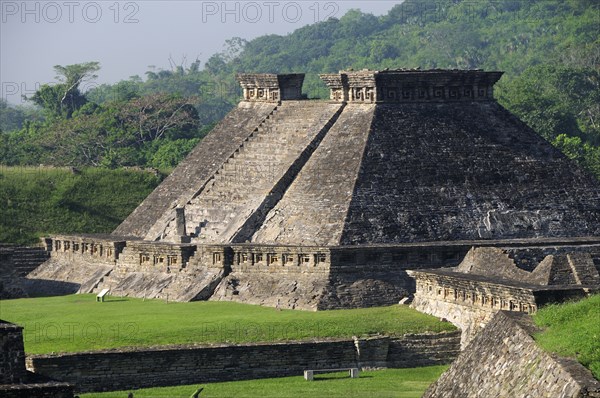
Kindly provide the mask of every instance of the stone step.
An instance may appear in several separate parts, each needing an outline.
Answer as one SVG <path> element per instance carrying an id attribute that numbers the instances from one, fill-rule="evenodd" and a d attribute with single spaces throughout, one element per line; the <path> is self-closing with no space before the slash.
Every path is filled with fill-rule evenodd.
<path id="1" fill-rule="evenodd" d="M 333 112 L 333 107 L 325 107 L 321 104 L 309 105 L 298 103 L 283 103 L 272 116 L 267 118 L 219 171 L 207 187 L 191 204 L 186 211 L 189 222 L 188 226 L 207 222 L 202 230 L 200 238 L 204 236 L 209 240 L 228 230 L 237 228 L 230 223 L 231 218 L 245 217 L 241 214 L 251 214 L 252 210 L 248 206 L 251 202 L 255 207 L 265 198 L 286 172 L 292 163 L 330 119 Z M 317 116 L 312 115 L 316 110 Z"/>

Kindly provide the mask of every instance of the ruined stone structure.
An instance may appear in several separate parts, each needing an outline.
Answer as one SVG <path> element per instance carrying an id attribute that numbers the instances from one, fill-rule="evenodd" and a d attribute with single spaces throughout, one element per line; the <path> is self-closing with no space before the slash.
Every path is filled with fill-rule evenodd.
<path id="1" fill-rule="evenodd" d="M 499 310 L 531 314 L 544 304 L 585 297 L 587 294 L 600 291 L 600 278 L 591 253 L 585 251 L 562 253 L 557 249 L 554 254 L 546 256 L 532 272 L 518 268 L 510 253 L 500 248 L 489 247 L 472 249 L 467 254 L 459 266 L 452 268 L 407 271 L 416 279 L 416 293 L 411 306 L 419 311 L 444 318 L 455 324 L 463 331 L 462 340 L 463 348 Z M 596 248 L 595 255 L 600 259 L 600 248 Z"/>
<path id="2" fill-rule="evenodd" d="M 231 300 L 289 308 L 322 309 L 391 304 L 414 292 L 414 282 L 405 271 L 414 269 L 457 266 L 471 247 L 512 246 L 519 248 L 519 266 L 534 261 L 540 250 L 596 248 L 600 242 L 600 184 L 503 108 L 493 98 L 493 85 L 501 76 L 500 72 L 441 70 L 363 70 L 321 75 L 331 92 L 330 100 L 305 100 L 300 92 L 304 75 L 244 74 L 238 76 L 245 97 L 110 236 L 54 236 L 43 241 L 51 258 L 28 276 L 30 280 L 60 281 L 70 291 L 93 292 L 109 287 L 113 294 L 188 300 Z"/>
<path id="3" fill-rule="evenodd" d="M 61 354 L 38 355 L 28 356 L 26 365 L 35 373 L 74 383 L 78 392 L 123 390 L 128 389 L 254 379 L 273 377 L 296 376 L 306 369 L 323 369 L 357 367 L 365 369 L 387 367 L 399 368 L 448 364 L 459 355 L 460 337 L 458 332 L 410 334 L 398 337 L 374 337 L 363 339 L 305 341 L 235 345 L 189 346 L 169 346 Z"/>
<path id="4" fill-rule="evenodd" d="M 12 245 L 0 244 L 0 299 L 4 299 L 23 296 L 27 291 L 32 290 L 22 285 L 27 284 L 31 281 L 24 279 L 28 274 L 44 262 L 49 258 L 49 253 L 42 248 L 36 247 L 27 247 Z"/>
<path id="5" fill-rule="evenodd" d="M 26 370 L 22 327 L 0 320 L 0 396 L 7 398 L 73 398 L 73 386 L 64 382 L 56 382 L 46 377 L 35 374 Z"/>
<path id="6" fill-rule="evenodd" d="M 560 357 L 547 353 L 536 344 L 532 336 L 537 330 L 530 317 L 524 314 L 501 311 L 495 315 L 491 321 L 484 329 L 468 346 L 451 366 L 424 394 L 422 398 L 452 398 L 456 397 L 473 398 L 502 398 L 506 397 L 517 398 L 540 397 L 567 398 L 600 398 L 600 382 L 594 378 L 590 371 L 574 360 Z"/>

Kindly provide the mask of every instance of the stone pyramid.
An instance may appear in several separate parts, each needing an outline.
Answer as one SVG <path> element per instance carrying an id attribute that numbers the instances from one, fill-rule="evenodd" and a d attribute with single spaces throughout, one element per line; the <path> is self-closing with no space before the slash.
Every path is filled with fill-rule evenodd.
<path id="1" fill-rule="evenodd" d="M 145 200 L 114 233 L 152 240 L 177 240 L 175 209 L 181 208 L 185 215 L 185 235 L 198 243 L 231 243 L 252 242 L 261 244 L 324 245 L 387 244 L 426 241 L 586 236 L 600 234 L 600 184 L 492 99 L 494 83 L 502 76 L 500 72 L 428 70 L 343 72 L 321 76 L 331 90 L 331 101 L 300 100 L 303 75 L 240 75 L 246 99 L 222 121 L 157 190 Z"/>
<path id="2" fill-rule="evenodd" d="M 600 184 L 496 102 L 492 90 L 503 73 L 474 70 L 362 70 L 320 75 L 331 92 L 328 100 L 307 100 L 302 93 L 303 74 L 239 74 L 244 98 L 110 236 L 64 235 L 44 239 L 51 258 L 29 276 L 36 279 L 57 281 L 67 290 L 77 285 L 80 292 L 93 292 L 109 287 L 113 294 L 186 301 L 203 299 L 229 300 L 291 308 L 327 309 L 391 304 L 414 292 L 415 285 L 405 270 L 457 266 L 472 246 L 511 247 L 519 264 L 533 263 L 531 255 L 562 253 L 573 247 L 595 249 L 594 261 L 600 260 Z"/>

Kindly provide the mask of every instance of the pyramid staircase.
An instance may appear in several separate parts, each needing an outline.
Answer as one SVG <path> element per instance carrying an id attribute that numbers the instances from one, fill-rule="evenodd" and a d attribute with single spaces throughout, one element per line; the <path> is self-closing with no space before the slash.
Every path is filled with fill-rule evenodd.
<path id="1" fill-rule="evenodd" d="M 341 109 L 340 105 L 318 102 L 288 101 L 279 106 L 254 132 L 230 159 L 226 162 L 198 195 L 185 206 L 187 231 L 198 236 L 197 241 L 204 243 L 223 243 L 232 241 L 236 233 L 268 197 L 277 193 L 273 190 L 285 190 L 287 186 L 278 186 L 278 182 L 285 178 L 292 167 L 298 167 L 297 161 L 307 149 L 312 150 L 338 115 Z M 287 177 L 285 185 L 291 183 Z"/>

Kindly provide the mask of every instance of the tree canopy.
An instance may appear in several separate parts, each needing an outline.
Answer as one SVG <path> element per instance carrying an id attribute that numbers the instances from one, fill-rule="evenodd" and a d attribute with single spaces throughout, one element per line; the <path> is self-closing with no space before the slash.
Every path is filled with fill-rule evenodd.
<path id="1" fill-rule="evenodd" d="M 81 141 L 89 134 L 92 141 L 102 137 L 107 148 L 103 160 L 91 162 L 80 156 L 58 157 L 56 161 L 117 166 L 121 164 L 175 164 L 182 157 L 158 160 L 162 145 L 181 155 L 238 102 L 241 93 L 234 74 L 241 72 L 307 73 L 303 88 L 310 98 L 327 98 L 329 92 L 318 77 L 318 73 L 331 73 L 344 69 L 416 67 L 425 68 L 476 68 L 506 71 L 505 75 L 497 85 L 497 98 L 500 103 L 521 118 L 545 138 L 600 177 L 597 153 L 600 149 L 599 110 L 599 91 L 600 38 L 598 34 L 600 3 L 592 0 L 481 0 L 476 2 L 457 0 L 406 0 L 379 18 L 353 9 L 340 18 L 333 18 L 300 28 L 287 35 L 265 35 L 249 41 L 242 38 L 232 38 L 225 43 L 223 51 L 209 57 L 203 64 L 198 58 L 189 64 L 184 56 L 179 64 L 170 59 L 168 69 L 150 67 L 143 78 L 135 76 L 112 85 L 103 84 L 85 93 L 80 92 L 83 83 L 94 79 L 100 67 L 97 62 L 54 67 L 60 83 L 52 86 L 42 86 L 31 99 L 43 110 L 47 120 L 21 118 L 15 107 L 0 107 L 1 136 L 0 145 L 0 164 L 34 164 L 57 147 L 45 144 L 55 134 L 76 134 Z M 136 134 L 141 139 L 127 149 L 121 144 Z M 169 109 L 180 109 L 172 119 L 168 119 Z M 149 103 L 158 108 L 149 113 Z M 178 123 L 157 125 L 170 120 Z"/>
<path id="2" fill-rule="evenodd" d="M 87 100 L 83 93 L 79 89 L 81 84 L 97 78 L 96 72 L 101 68 L 98 62 L 88 62 L 86 63 L 62 66 L 57 64 L 54 69 L 57 74 L 56 79 L 61 83 L 54 85 L 43 84 L 30 99 L 34 103 L 44 109 L 49 117 L 61 117 L 70 118 L 74 112 L 86 104 Z"/>

